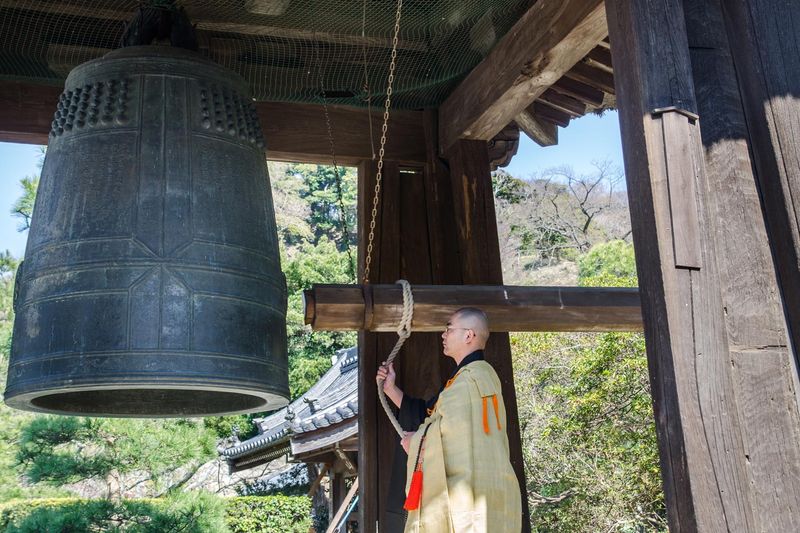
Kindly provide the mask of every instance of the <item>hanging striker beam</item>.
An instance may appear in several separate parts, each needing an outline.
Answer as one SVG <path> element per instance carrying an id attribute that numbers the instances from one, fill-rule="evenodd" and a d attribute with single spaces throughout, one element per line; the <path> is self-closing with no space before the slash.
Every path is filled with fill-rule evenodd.
<path id="1" fill-rule="evenodd" d="M 451 285 L 413 285 L 414 307 L 412 332 L 440 332 L 451 314 L 461 307 L 478 307 L 487 313 L 492 331 L 579 331 L 592 332 L 615 331 L 642 331 L 643 327 L 639 292 L 637 288 L 558 287 Z M 304 321 L 315 330 L 333 331 L 362 330 L 377 332 L 395 332 L 402 317 L 403 307 L 402 288 L 394 284 L 356 285 L 319 284 L 304 292 Z"/>

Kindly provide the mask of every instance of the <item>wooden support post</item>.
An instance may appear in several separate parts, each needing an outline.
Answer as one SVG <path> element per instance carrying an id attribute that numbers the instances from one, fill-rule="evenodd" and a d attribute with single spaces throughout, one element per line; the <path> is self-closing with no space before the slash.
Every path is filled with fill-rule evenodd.
<path id="1" fill-rule="evenodd" d="M 383 190 L 379 207 L 372 261 L 371 283 L 393 283 L 401 277 L 415 285 L 501 284 L 502 280 L 486 143 L 481 142 L 469 147 L 462 147 L 449 158 L 450 169 L 438 156 L 436 112 L 425 113 L 427 160 L 424 167 L 404 167 L 389 161 L 384 165 Z M 361 486 L 360 525 L 362 531 L 394 532 L 403 521 L 387 514 L 388 483 L 398 439 L 377 401 L 375 378 L 378 365 L 385 359 L 397 338 L 395 333 L 375 333 L 360 331 L 359 336 L 359 425 L 360 429 L 359 472 Z M 426 398 L 437 392 L 454 368 L 453 360 L 441 356 L 441 333 L 415 333 L 405 344 L 395 363 L 398 385 L 411 396 Z M 523 481 L 522 460 L 508 340 L 506 334 L 493 334 L 486 352 L 488 360 L 494 365 L 503 383 L 509 422 L 508 431 L 513 465 Z M 359 264 L 363 265 L 372 204 L 376 167 L 374 161 L 366 161 L 359 166 Z M 524 523 L 527 524 L 527 499 L 523 498 Z"/>
<path id="2" fill-rule="evenodd" d="M 406 167 L 401 177 L 401 166 L 389 160 L 384 166 L 382 192 L 376 225 L 371 271 L 371 282 L 392 282 L 402 277 L 413 283 L 432 283 L 435 266 L 452 259 L 437 256 L 435 249 L 428 244 L 429 234 L 439 229 L 429 225 L 426 204 L 437 195 L 426 180 L 421 167 Z M 386 506 L 389 496 L 389 485 L 398 438 L 378 402 L 375 376 L 378 366 L 386 358 L 397 337 L 394 333 L 372 333 L 361 331 L 359 336 L 359 473 L 361 488 L 359 511 L 362 531 L 373 532 L 379 528 L 383 532 L 402 531 L 402 514 L 387 515 Z M 419 333 L 407 340 L 395 363 L 399 385 L 409 394 L 416 397 L 429 397 L 437 391 L 440 383 L 449 376 L 453 366 L 450 360 L 430 355 L 441 353 L 439 334 Z M 363 268 L 376 174 L 375 161 L 366 161 L 359 166 L 359 265 Z"/>
<path id="3" fill-rule="evenodd" d="M 779 206 L 765 202 L 766 210 L 763 214 L 758 192 L 759 185 L 779 190 L 781 181 L 774 174 L 759 184 L 750 153 L 763 148 L 763 138 L 749 134 L 741 95 L 747 92 L 738 88 L 731 48 L 731 43 L 747 42 L 747 54 L 759 48 L 741 32 L 727 34 L 721 0 L 683 0 L 707 173 L 706 191 L 716 245 L 726 328 L 730 351 L 730 370 L 736 394 L 736 410 L 742 431 L 744 457 L 737 457 L 746 467 L 753 517 L 753 531 L 800 531 L 800 454 L 800 415 L 797 408 L 795 358 L 787 344 L 789 333 L 783 310 L 764 217 L 774 218 Z M 780 240 L 779 248 L 793 242 L 784 219 L 775 238 Z M 776 11 L 766 38 L 773 39 L 774 28 L 787 20 Z M 796 54 L 789 52 L 793 56 L 784 59 L 795 63 L 795 80 L 800 74 Z M 787 289 L 795 291 L 800 280 L 796 279 Z M 796 105 L 794 117 L 800 117 L 800 105 Z M 757 111 L 763 113 L 764 102 L 760 102 Z M 742 81 L 749 83 L 747 75 L 742 72 Z M 785 115 L 775 115 L 775 120 L 783 120 Z M 798 143 L 800 138 L 795 135 L 791 142 Z M 796 315 L 800 309 L 786 309 Z M 785 203 L 781 212 L 787 215 Z"/>
<path id="4" fill-rule="evenodd" d="M 486 142 L 461 140 L 451 146 L 446 156 L 450 167 L 450 178 L 457 232 L 454 237 L 459 246 L 459 258 L 463 285 L 488 284 L 502 284 L 502 270 L 493 193 Z M 519 480 L 522 500 L 522 516 L 523 531 L 530 531 L 527 494 L 524 471 L 517 406 L 508 333 L 495 333 L 490 338 L 485 351 L 486 360 L 491 363 L 500 378 L 507 414 L 507 427 L 511 462 Z"/>
<path id="5" fill-rule="evenodd" d="M 451 314 L 463 307 L 480 307 L 488 316 L 492 332 L 528 331 L 638 331 L 642 329 L 641 309 L 638 288 L 543 287 L 418 285 L 412 287 L 414 298 L 414 314 L 411 326 L 413 332 L 441 332 Z M 352 331 L 362 329 L 375 332 L 396 332 L 403 310 L 402 289 L 397 285 L 372 285 L 316 285 L 304 292 L 305 322 L 316 330 L 335 331 Z"/>
<path id="6" fill-rule="evenodd" d="M 730 370 L 730 355 L 716 253 L 706 181 L 705 163 L 698 122 L 683 9 L 680 0 L 610 0 L 606 6 L 615 74 L 627 180 L 649 364 L 670 531 L 752 531 L 754 526 L 742 436 Z"/>
<path id="7" fill-rule="evenodd" d="M 725 2 L 723 11 L 737 76 L 757 182 L 763 206 L 767 232 L 777 275 L 794 356 L 794 370 L 796 376 L 800 358 L 800 56 L 797 52 L 800 42 L 796 21 L 800 18 L 800 5 L 797 1 L 753 0 Z"/>

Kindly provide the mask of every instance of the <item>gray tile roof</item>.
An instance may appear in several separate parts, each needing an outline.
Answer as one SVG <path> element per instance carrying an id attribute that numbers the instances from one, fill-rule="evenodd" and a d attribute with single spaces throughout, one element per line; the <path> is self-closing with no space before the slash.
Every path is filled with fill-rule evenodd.
<path id="1" fill-rule="evenodd" d="M 256 453 L 262 454 L 266 451 L 275 448 L 284 449 L 294 435 L 305 435 L 357 417 L 358 411 L 358 351 L 356 346 L 336 352 L 336 362 L 307 392 L 284 408 L 256 421 L 259 428 L 259 435 L 224 450 L 220 453 L 230 461 L 241 462 L 246 457 Z"/>

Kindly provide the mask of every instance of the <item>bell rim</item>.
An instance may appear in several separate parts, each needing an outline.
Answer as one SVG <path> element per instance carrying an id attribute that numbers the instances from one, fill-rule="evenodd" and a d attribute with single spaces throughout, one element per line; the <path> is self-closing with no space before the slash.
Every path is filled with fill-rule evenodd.
<path id="1" fill-rule="evenodd" d="M 140 382 L 142 383 L 110 384 L 104 385 L 92 384 L 67 386 L 25 391 L 5 395 L 4 400 L 7 406 L 24 411 L 56 415 L 113 418 L 195 418 L 233 415 L 276 410 L 288 405 L 289 399 L 282 393 L 265 389 L 247 389 L 197 383 L 171 384 L 160 382 Z M 214 394 L 221 400 L 241 399 L 249 401 L 250 405 L 239 409 L 210 409 L 200 408 L 192 412 L 155 412 L 151 410 L 145 413 L 114 411 L 99 409 L 95 410 L 87 409 L 82 410 L 50 408 L 41 404 L 42 400 L 49 400 L 48 404 L 62 400 L 71 395 L 82 395 L 105 392 L 118 396 L 133 392 L 141 394 L 154 394 L 167 391 L 207 396 L 206 401 L 200 407 L 205 407 Z M 173 402 L 166 399 L 162 405 L 174 406 Z"/>

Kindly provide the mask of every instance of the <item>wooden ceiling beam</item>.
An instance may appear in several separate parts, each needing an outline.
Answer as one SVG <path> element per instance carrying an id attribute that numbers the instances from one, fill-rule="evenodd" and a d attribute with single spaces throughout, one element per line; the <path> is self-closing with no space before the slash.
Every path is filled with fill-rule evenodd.
<path id="1" fill-rule="evenodd" d="M 323 107 L 313 104 L 262 102 L 255 102 L 267 146 L 267 157 L 273 160 L 330 164 L 332 160 Z M 34 144 L 47 144 L 54 113 L 62 88 L 18 82 L 0 81 L 0 141 Z M 366 109 L 328 105 L 337 159 L 340 164 L 355 165 L 362 160 L 371 159 L 373 154 L 369 132 L 369 117 Z M 425 146 L 419 140 L 424 138 L 422 112 L 393 110 L 387 138 L 386 158 L 402 163 L 419 164 L 426 162 Z M 371 117 L 373 131 L 380 132 L 383 115 L 375 110 Z"/>
<path id="2" fill-rule="evenodd" d="M 603 0 L 538 0 L 500 41 L 477 67 L 473 69 L 440 107 L 439 127 L 440 149 L 443 153 L 459 139 L 489 140 L 588 53 L 608 34 Z"/>

